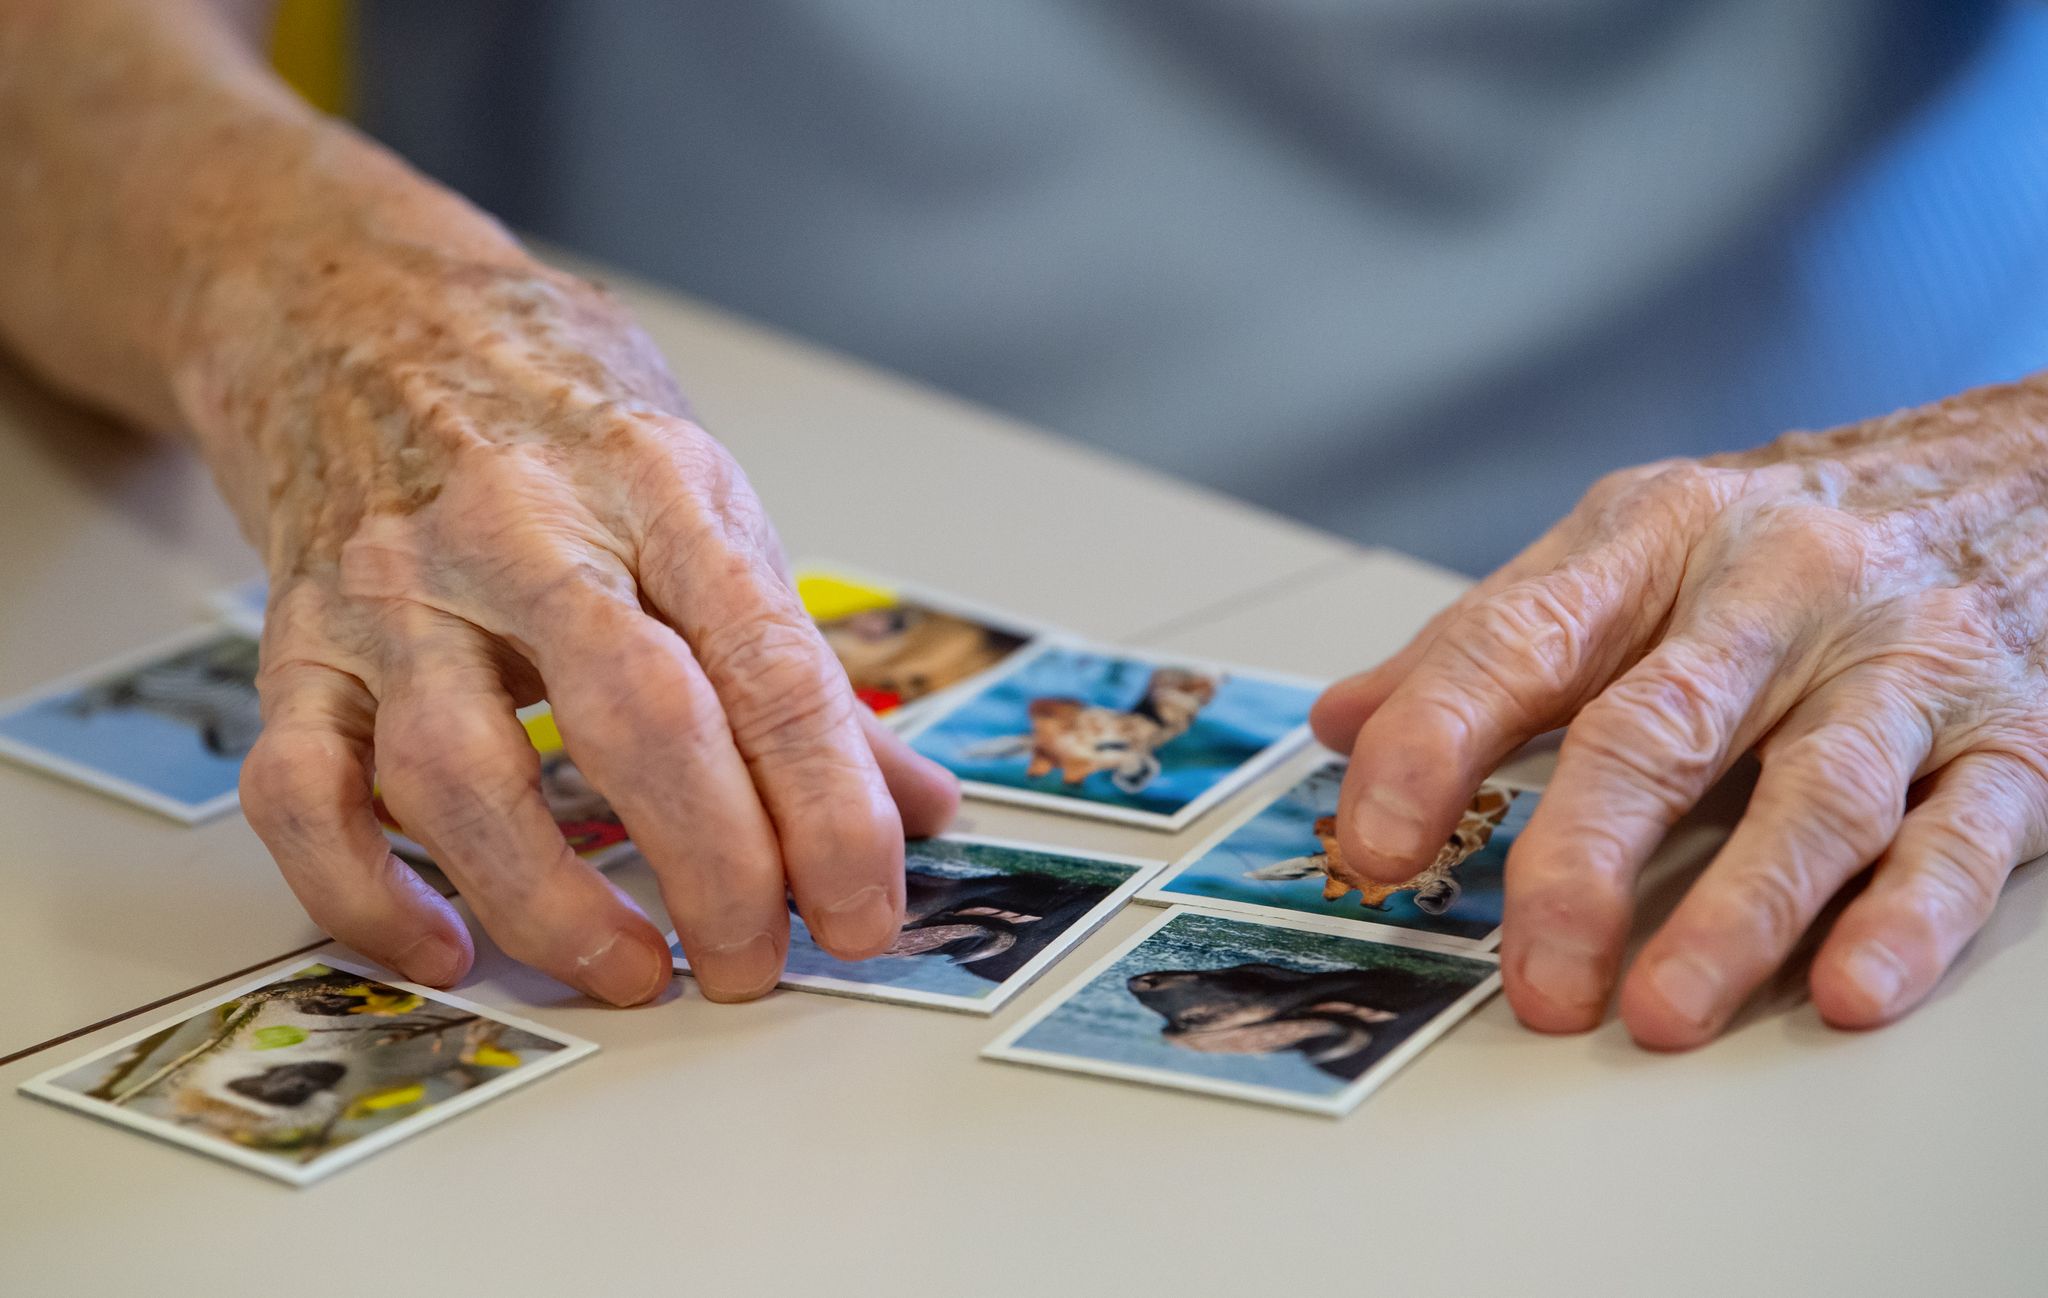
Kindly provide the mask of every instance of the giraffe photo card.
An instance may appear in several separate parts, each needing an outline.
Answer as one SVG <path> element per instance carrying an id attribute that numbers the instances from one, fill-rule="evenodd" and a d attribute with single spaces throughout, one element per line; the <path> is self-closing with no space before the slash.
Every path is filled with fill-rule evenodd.
<path id="1" fill-rule="evenodd" d="M 0 755 L 190 824 L 207 819 L 235 807 L 241 764 L 262 726 L 256 688 L 258 640 L 243 630 L 213 626 L 194 629 L 132 655 L 70 676 L 0 705 Z"/>
<path id="2" fill-rule="evenodd" d="M 990 1015 L 1117 911 L 1161 862 L 1048 848 L 995 838 L 957 834 L 905 843 L 906 921 L 896 942 L 882 954 L 858 962 L 841 961 L 817 947 L 800 917 L 794 916 L 783 986 L 848 996 Z M 671 934 L 671 949 L 677 969 L 688 972 L 687 960 Z"/>
<path id="3" fill-rule="evenodd" d="M 1503 910 L 1505 857 L 1528 820 L 1539 794 L 1530 789 L 1490 780 L 1478 790 L 1445 848 L 1415 876 L 1399 884 L 1360 887 L 1332 879 L 1331 862 L 1343 863 L 1335 832 L 1335 815 L 1347 761 L 1319 753 L 1298 780 L 1271 799 L 1247 809 L 1143 888 L 1138 900 L 1161 905 L 1183 904 L 1256 916 L 1317 918 L 1339 931 L 1372 938 L 1394 928 L 1456 950 L 1491 950 L 1496 943 Z"/>
<path id="4" fill-rule="evenodd" d="M 1310 682 L 1189 660 L 1050 639 L 1026 651 L 976 687 L 944 699 L 904 731 L 915 749 L 959 775 L 968 794 L 1172 831 L 1179 830 L 1307 740 L 1307 712 L 1320 687 Z"/>
<path id="5" fill-rule="evenodd" d="M 1165 912 L 982 1051 L 986 1058 L 1186 1090 L 1339 1117 L 1487 999 L 1500 985 L 1497 959 L 1486 952 L 1450 952 L 1391 931 L 1386 940 L 1365 941 L 1304 920 L 1269 921 L 1176 907 Z"/>
<path id="6" fill-rule="evenodd" d="M 329 959 L 272 972 L 181 1017 L 165 1021 L 22 1083 L 22 1092 L 180 1145 L 293 1184 L 303 1185 L 594 1052 L 596 1045 L 427 987 L 388 981 L 340 960 Z"/>

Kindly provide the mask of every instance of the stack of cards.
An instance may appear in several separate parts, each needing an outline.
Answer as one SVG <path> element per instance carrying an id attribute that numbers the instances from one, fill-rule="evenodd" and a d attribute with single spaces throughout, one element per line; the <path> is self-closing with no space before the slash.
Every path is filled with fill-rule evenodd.
<path id="1" fill-rule="evenodd" d="M 956 773 L 971 796 L 1170 832 L 1187 827 L 1284 763 L 1281 790 L 1229 815 L 1186 858 L 1170 863 L 963 834 L 906 843 L 907 921 L 889 951 L 856 963 L 826 955 L 794 913 L 784 987 L 991 1015 L 1132 899 L 1169 909 L 989 1045 L 985 1057 L 1339 1115 L 1495 991 L 1504 858 L 1533 808 L 1533 790 L 1486 784 L 1437 858 L 1400 886 L 1355 887 L 1333 828 L 1345 762 L 1309 746 L 1306 718 L 1317 684 L 1211 663 L 1086 644 L 1030 620 L 835 566 L 800 570 L 798 591 L 857 692 L 921 753 Z M 26 1083 L 24 1090 L 299 1184 L 588 1053 L 595 1047 L 441 994 L 330 963 L 297 968 Z M 258 731 L 254 675 L 266 590 L 259 581 L 215 597 L 223 623 L 0 706 L 0 752 L 189 822 L 233 806 L 239 764 Z M 602 866 L 631 851 L 625 825 L 575 767 L 544 703 L 521 713 L 558 828 L 579 855 Z M 429 858 L 378 803 L 395 850 L 425 864 Z M 671 937 L 676 969 L 688 972 L 688 953 Z"/>

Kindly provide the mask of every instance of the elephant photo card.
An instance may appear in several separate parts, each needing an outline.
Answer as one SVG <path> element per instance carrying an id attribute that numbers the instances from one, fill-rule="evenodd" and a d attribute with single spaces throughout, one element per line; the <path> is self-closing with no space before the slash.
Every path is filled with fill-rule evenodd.
<path id="1" fill-rule="evenodd" d="M 782 986 L 848 996 L 984 1014 L 993 1013 L 1119 909 L 1161 862 L 1050 848 L 1002 839 L 957 834 L 905 843 L 906 923 L 888 952 L 857 962 L 841 961 L 816 946 L 799 916 L 791 915 L 791 939 Z M 671 934 L 676 969 L 688 972 L 688 960 Z"/>
<path id="2" fill-rule="evenodd" d="M 984 1057 L 1340 1116 L 1492 995 L 1500 983 L 1498 960 L 1485 952 L 1457 953 L 1418 943 L 1402 934 L 1370 942 L 1299 921 L 1277 923 L 1177 907 L 1167 911 L 984 1049 Z"/>
<path id="3" fill-rule="evenodd" d="M 1307 714 L 1319 687 L 1311 682 L 1190 660 L 1094 646 L 1061 639 L 1035 645 L 976 688 L 950 696 L 904 731 L 914 748 L 959 776 L 968 795 L 1177 831 L 1308 740 Z"/>
<path id="4" fill-rule="evenodd" d="M 68 677 L 0 705 L 0 754 L 183 822 L 197 823 L 236 807 L 241 764 L 262 726 L 256 688 L 258 641 L 242 629 L 200 627 L 139 652 Z"/>
<path id="5" fill-rule="evenodd" d="M 596 1045 L 437 990 L 382 978 L 338 959 L 289 965 L 173 1020 L 160 1023 L 23 1083 L 22 1092 L 297 1185 L 303 1185 L 594 1052 Z"/>
<path id="6" fill-rule="evenodd" d="M 1137 900 L 1158 905 L 1183 904 L 1247 915 L 1321 920 L 1337 931 L 1370 938 L 1397 929 L 1455 950 L 1491 950 L 1497 943 L 1503 910 L 1505 857 L 1533 813 L 1538 791 L 1493 779 L 1480 786 L 1446 844 L 1416 875 L 1398 884 L 1358 887 L 1344 879 L 1334 822 L 1347 761 L 1322 753 L 1294 783 L 1272 798 L 1245 810 L 1141 889 Z"/>

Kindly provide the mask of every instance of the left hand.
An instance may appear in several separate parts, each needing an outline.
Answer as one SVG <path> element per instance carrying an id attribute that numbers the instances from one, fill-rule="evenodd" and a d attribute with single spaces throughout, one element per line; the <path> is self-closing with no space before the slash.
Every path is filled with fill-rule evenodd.
<path id="1" fill-rule="evenodd" d="M 1502 953 L 1507 995 L 1524 1023 L 1545 1031 L 1584 1031 L 1600 1022 L 1619 973 L 1638 871 L 1672 824 L 1746 751 L 1757 751 L 1763 770 L 1743 820 L 1622 981 L 1619 1012 L 1637 1041 L 1656 1048 L 1687 1048 L 1711 1040 L 1787 955 L 1832 897 L 1873 864 L 1869 885 L 1837 917 L 1810 969 L 1811 998 L 1829 1024 L 1863 1028 L 1891 1021 L 1921 1001 L 1992 910 L 2008 872 L 2048 847 L 2048 381 L 1991 389 L 1830 432 L 1790 434 L 1759 450 L 1634 468 L 1604 478 L 1565 521 L 1447 610 L 1385 665 L 1332 686 L 1312 717 L 1323 742 L 1353 754 L 1337 822 L 1351 872 L 1388 883 L 1410 877 L 1445 842 L 1476 785 L 1517 745 L 1570 723 L 1547 793 L 1509 855 Z"/>

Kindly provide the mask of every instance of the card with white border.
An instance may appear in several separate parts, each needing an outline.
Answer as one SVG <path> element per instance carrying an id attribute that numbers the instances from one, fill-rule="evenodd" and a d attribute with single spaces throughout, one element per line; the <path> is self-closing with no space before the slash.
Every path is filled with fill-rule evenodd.
<path id="1" fill-rule="evenodd" d="M 21 1092 L 301 1186 L 597 1051 L 595 1044 L 434 989 L 391 980 L 344 960 L 300 958 L 178 1018 L 160 1023 L 22 1083 Z"/>
<path id="2" fill-rule="evenodd" d="M 995 1012 L 1120 908 L 1161 862 L 1053 848 L 1001 838 L 956 834 L 906 842 L 906 922 L 896 942 L 883 954 L 857 962 L 841 961 L 817 947 L 800 917 L 792 914 L 790 947 L 782 986 L 856 997 L 983 1014 Z M 671 933 L 670 941 L 676 969 L 688 972 L 688 963 Z"/>
<path id="3" fill-rule="evenodd" d="M 204 626 L 64 678 L 0 704 L 0 755 L 114 796 L 184 823 L 198 823 L 236 807 L 241 763 L 262 727 L 255 683 L 258 649 L 255 638 L 232 627 Z"/>
<path id="4" fill-rule="evenodd" d="M 1176 832 L 1308 740 L 1307 712 L 1320 687 L 1316 683 L 1181 657 L 1097 646 L 1058 637 L 1032 646 L 974 689 L 950 696 L 903 729 L 913 748 L 954 772 L 972 795 Z"/>
<path id="5" fill-rule="evenodd" d="M 1491 950 L 1497 943 L 1503 908 L 1506 854 L 1528 821 L 1540 791 L 1515 783 L 1490 779 L 1475 793 L 1450 841 L 1427 867 L 1402 884 L 1364 889 L 1329 883 L 1328 868 L 1333 854 L 1342 862 L 1334 825 L 1339 790 L 1348 764 L 1343 757 L 1319 753 L 1297 781 L 1270 799 L 1248 808 L 1142 888 L 1137 900 L 1156 905 L 1183 905 L 1279 919 L 1307 918 L 1368 939 L 1397 929 L 1455 950 Z"/>
<path id="6" fill-rule="evenodd" d="M 1257 920 L 1177 907 L 1164 913 L 983 1050 L 986 1058 L 1179 1089 L 1341 1117 L 1498 989 L 1498 960 L 1489 954 L 1452 952 L 1406 939 L 1367 941 L 1304 923 Z"/>
<path id="7" fill-rule="evenodd" d="M 956 595 L 831 560 L 799 564 L 794 570 L 799 596 L 847 674 L 857 696 L 880 716 L 900 727 L 940 698 L 973 686 L 1037 641 L 1055 633 L 1048 625 Z"/>

